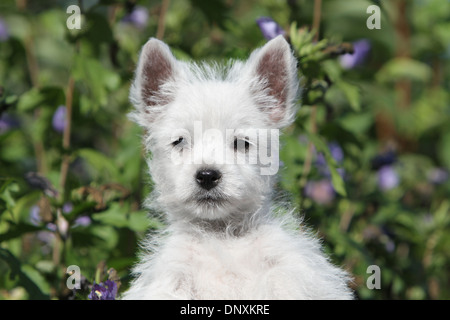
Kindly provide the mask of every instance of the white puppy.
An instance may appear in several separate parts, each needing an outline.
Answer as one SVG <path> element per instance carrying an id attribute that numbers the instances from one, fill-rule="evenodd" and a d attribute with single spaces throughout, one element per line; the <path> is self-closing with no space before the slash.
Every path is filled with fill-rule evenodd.
<path id="1" fill-rule="evenodd" d="M 188 63 L 176 60 L 165 43 L 151 38 L 142 49 L 130 95 L 136 110 L 129 116 L 146 130 L 144 143 L 151 156 L 148 162 L 155 189 L 147 204 L 165 214 L 168 228 L 156 236 L 151 236 L 144 244 L 139 264 L 134 269 L 135 278 L 123 299 L 350 299 L 354 296 L 347 285 L 350 279 L 346 272 L 332 265 L 322 251 L 320 243 L 286 210 L 275 210 L 272 201 L 275 174 L 278 169 L 278 130 L 292 123 L 295 115 L 298 85 L 296 63 L 289 46 L 283 37 L 279 36 L 253 52 L 246 62 L 233 61 L 224 66 Z"/>

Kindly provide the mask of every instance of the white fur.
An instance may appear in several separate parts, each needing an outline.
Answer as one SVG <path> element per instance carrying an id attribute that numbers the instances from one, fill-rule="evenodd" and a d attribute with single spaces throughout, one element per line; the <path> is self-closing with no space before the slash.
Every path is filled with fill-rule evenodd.
<path id="1" fill-rule="evenodd" d="M 203 130 L 214 129 L 225 134 L 226 129 L 268 128 L 283 128 L 292 122 L 296 112 L 295 103 L 298 85 L 296 63 L 288 44 L 282 37 L 277 37 L 260 49 L 254 51 L 246 62 L 234 61 L 225 66 L 185 63 L 176 60 L 163 42 L 153 39 L 149 40 L 142 50 L 130 96 L 135 108 L 129 117 L 146 129 L 145 146 L 151 153 L 148 163 L 154 183 L 154 191 L 146 204 L 150 207 L 164 213 L 168 223 L 167 229 L 156 235 L 152 235 L 144 242 L 139 264 L 134 269 L 135 278 L 129 290 L 124 294 L 123 299 L 351 299 L 353 295 L 347 284 L 351 279 L 346 272 L 332 265 L 322 251 L 319 241 L 288 213 L 272 207 L 274 176 L 260 174 L 261 164 L 245 164 L 221 163 L 217 158 L 217 148 L 233 151 L 236 159 L 246 153 L 233 150 L 234 135 L 225 138 L 197 139 L 193 136 L 194 124 L 200 122 Z M 195 178 L 197 171 L 204 168 L 219 170 L 222 175 L 219 184 L 207 192 L 199 186 Z M 184 139 L 182 146 L 171 145 L 175 137 L 190 135 L 191 139 Z M 174 152 L 186 160 L 176 164 L 170 159 Z M 213 197 L 212 201 L 204 203 L 198 200 L 202 197 Z M 155 79 L 160 80 L 157 86 L 148 84 Z M 250 148 L 255 148 L 258 141 L 251 141 Z M 186 159 L 196 159 L 193 163 Z"/>

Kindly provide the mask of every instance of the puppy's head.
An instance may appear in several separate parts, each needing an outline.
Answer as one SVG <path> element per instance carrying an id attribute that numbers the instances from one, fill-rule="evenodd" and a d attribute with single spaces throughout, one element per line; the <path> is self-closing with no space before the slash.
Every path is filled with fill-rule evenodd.
<path id="1" fill-rule="evenodd" d="M 135 108 L 129 117 L 146 129 L 145 145 L 152 155 L 149 161 L 150 172 L 155 183 L 156 202 L 173 218 L 224 219 L 228 216 L 254 213 L 270 196 L 272 176 L 278 171 L 278 130 L 290 124 L 295 116 L 295 100 L 298 86 L 296 63 L 289 46 L 283 37 L 279 36 L 253 52 L 246 62 L 234 61 L 224 66 L 187 63 L 176 60 L 167 45 L 157 39 L 150 39 L 142 48 L 130 96 Z"/>

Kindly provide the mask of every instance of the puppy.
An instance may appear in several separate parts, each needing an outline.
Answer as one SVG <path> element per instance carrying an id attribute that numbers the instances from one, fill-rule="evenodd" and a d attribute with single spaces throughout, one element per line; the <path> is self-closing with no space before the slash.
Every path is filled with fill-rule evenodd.
<path id="1" fill-rule="evenodd" d="M 348 286 L 350 278 L 346 272 L 331 264 L 322 251 L 320 242 L 286 210 L 277 209 L 273 201 L 273 188 L 278 168 L 278 131 L 291 124 L 295 116 L 298 85 L 296 61 L 288 44 L 280 35 L 253 52 L 246 62 L 232 61 L 226 65 L 186 63 L 176 60 L 167 45 L 157 39 L 150 39 L 142 48 L 130 97 L 135 109 L 129 117 L 145 129 L 144 144 L 150 155 L 148 163 L 155 189 L 146 204 L 165 215 L 168 227 L 163 231 L 144 240 L 140 261 L 134 269 L 135 277 L 128 291 L 123 295 L 123 299 L 350 299 L 354 296 Z"/>

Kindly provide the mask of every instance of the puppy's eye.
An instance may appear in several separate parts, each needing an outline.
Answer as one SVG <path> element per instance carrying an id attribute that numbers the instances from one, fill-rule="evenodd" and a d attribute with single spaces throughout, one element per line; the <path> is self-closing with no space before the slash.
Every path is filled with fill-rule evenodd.
<path id="1" fill-rule="evenodd" d="M 179 137 L 178 139 L 172 142 L 172 146 L 176 146 L 183 142 L 184 140 L 184 138 L 183 137 Z"/>
<path id="2" fill-rule="evenodd" d="M 250 142 L 246 139 L 248 139 L 247 137 L 245 138 L 235 138 L 234 141 L 234 150 L 237 151 L 247 152 L 248 151 L 250 146 Z"/>

